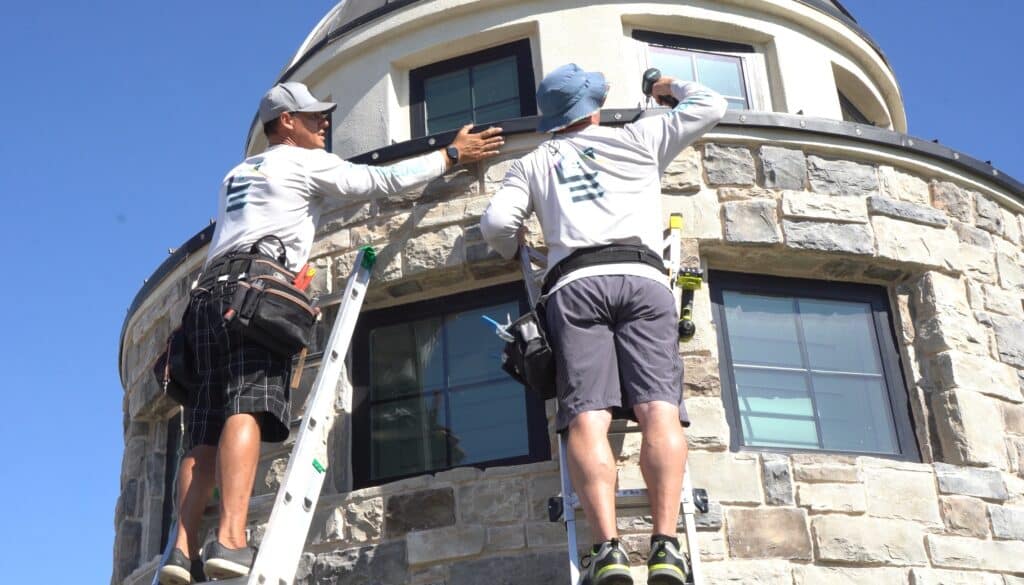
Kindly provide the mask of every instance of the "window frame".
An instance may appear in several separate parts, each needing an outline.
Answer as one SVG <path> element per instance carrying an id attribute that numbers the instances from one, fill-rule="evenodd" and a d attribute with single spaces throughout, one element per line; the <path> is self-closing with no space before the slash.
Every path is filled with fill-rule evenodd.
<path id="1" fill-rule="evenodd" d="M 545 403 L 538 394 L 525 388 L 528 453 L 520 456 L 431 469 L 409 474 L 377 478 L 371 478 L 371 432 L 369 388 L 370 364 L 370 332 L 377 328 L 409 322 L 431 317 L 447 315 L 505 302 L 518 302 L 520 314 L 529 310 L 522 281 L 406 304 L 361 313 L 353 339 L 352 362 L 353 399 L 352 434 L 352 465 L 354 490 L 390 483 L 411 477 L 433 474 L 461 467 L 474 467 L 480 469 L 499 466 L 516 465 L 545 461 L 551 458 Z"/>
<path id="2" fill-rule="evenodd" d="M 921 462 L 907 385 L 901 364 L 902 359 L 896 344 L 895 327 L 886 288 L 865 284 L 770 276 L 714 270 L 709 273 L 710 291 L 713 321 L 716 327 L 723 403 L 730 432 L 730 451 L 835 454 L 884 458 L 916 462 Z M 745 293 L 788 298 L 802 298 L 863 303 L 871 307 L 871 320 L 889 407 L 892 416 L 898 452 L 889 454 L 884 453 L 826 449 L 791 448 L 776 446 L 749 446 L 744 444 L 735 380 L 733 374 L 733 360 L 728 339 L 728 325 L 725 318 L 723 294 L 725 290 Z"/>
<path id="3" fill-rule="evenodd" d="M 702 53 L 717 57 L 730 57 L 739 60 L 741 75 L 740 81 L 745 95 L 746 110 L 762 110 L 767 109 L 758 87 L 761 80 L 753 75 L 755 69 L 761 67 L 750 58 L 759 54 L 755 47 L 749 44 L 718 40 L 640 29 L 636 29 L 631 32 L 632 38 L 644 45 L 643 60 L 647 67 L 651 66 L 647 48 L 651 46 L 690 53 Z"/>
<path id="4" fill-rule="evenodd" d="M 425 81 L 430 78 L 488 62 L 514 56 L 517 64 L 520 110 L 520 117 L 532 116 L 537 114 L 535 91 L 536 87 L 532 58 L 530 38 L 523 39 L 416 68 L 409 71 L 409 101 L 411 134 L 413 139 L 426 136 Z"/>

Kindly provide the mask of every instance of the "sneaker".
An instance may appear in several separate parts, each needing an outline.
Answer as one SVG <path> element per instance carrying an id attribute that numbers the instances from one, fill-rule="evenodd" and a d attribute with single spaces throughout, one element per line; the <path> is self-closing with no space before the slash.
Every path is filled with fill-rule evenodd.
<path id="1" fill-rule="evenodd" d="M 160 585 L 189 585 L 193 582 L 190 570 L 191 562 L 183 552 L 176 547 L 171 553 L 166 563 L 158 571 Z"/>
<path id="2" fill-rule="evenodd" d="M 648 585 L 683 585 L 689 582 L 690 572 L 688 559 L 673 543 L 666 541 L 658 541 L 652 548 L 650 556 L 647 562 L 648 568 Z"/>
<path id="3" fill-rule="evenodd" d="M 227 548 L 215 539 L 204 548 L 204 560 L 203 570 L 208 579 L 222 580 L 248 575 L 254 560 L 255 552 L 253 548 L 247 547 L 236 549 Z"/>
<path id="4" fill-rule="evenodd" d="M 581 565 L 584 570 L 581 576 L 580 585 L 633 585 L 633 581 L 629 566 L 628 556 L 618 539 L 612 539 L 601 544 L 599 549 L 584 555 Z"/>

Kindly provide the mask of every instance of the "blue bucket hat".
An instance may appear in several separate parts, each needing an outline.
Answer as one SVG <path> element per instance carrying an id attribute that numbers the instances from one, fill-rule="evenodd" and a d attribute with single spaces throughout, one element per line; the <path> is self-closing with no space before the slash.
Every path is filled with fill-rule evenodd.
<path id="1" fill-rule="evenodd" d="M 585 72 L 577 64 L 571 63 L 562 66 L 549 73 L 540 83 L 536 96 L 542 116 L 537 128 L 538 132 L 545 133 L 555 132 L 589 116 L 603 106 L 609 88 L 602 73 L 596 72 Z"/>

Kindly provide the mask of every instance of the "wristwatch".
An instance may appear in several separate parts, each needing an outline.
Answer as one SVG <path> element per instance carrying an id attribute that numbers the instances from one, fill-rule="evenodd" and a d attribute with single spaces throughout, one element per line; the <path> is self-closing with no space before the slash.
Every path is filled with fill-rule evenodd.
<path id="1" fill-rule="evenodd" d="M 452 162 L 453 166 L 459 164 L 459 155 L 460 157 L 459 149 L 453 145 L 449 145 L 445 150 L 446 154 Z"/>

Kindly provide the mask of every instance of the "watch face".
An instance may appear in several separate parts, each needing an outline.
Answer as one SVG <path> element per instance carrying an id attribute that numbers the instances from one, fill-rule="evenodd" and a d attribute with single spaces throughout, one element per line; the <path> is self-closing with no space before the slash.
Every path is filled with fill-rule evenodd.
<path id="1" fill-rule="evenodd" d="M 452 146 L 448 146 L 446 150 L 447 155 L 455 162 L 458 162 L 459 158 L 459 151 L 456 147 Z"/>

